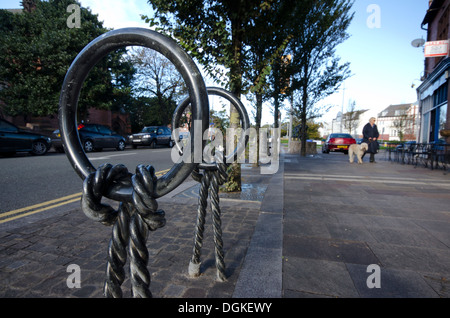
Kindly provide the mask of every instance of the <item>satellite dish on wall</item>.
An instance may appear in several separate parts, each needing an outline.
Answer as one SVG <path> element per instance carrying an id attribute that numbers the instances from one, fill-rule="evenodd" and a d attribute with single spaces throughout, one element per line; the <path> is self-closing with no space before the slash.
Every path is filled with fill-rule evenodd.
<path id="1" fill-rule="evenodd" d="M 421 38 L 422 39 L 416 39 L 411 42 L 411 44 L 412 46 L 417 48 L 420 47 L 424 46 L 425 42 L 425 40 Z"/>

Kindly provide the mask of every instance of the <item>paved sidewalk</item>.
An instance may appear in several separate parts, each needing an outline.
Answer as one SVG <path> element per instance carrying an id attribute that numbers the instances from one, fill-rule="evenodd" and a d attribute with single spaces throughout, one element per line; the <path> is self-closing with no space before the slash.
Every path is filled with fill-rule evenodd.
<path id="1" fill-rule="evenodd" d="M 363 165 L 349 164 L 347 157 L 341 154 L 320 155 L 313 157 L 302 158 L 292 155 L 285 155 L 284 187 L 283 264 L 283 297 L 450 297 L 450 176 L 439 170 L 432 171 L 422 167 L 416 168 L 382 160 L 383 156 L 377 154 L 378 163 L 370 164 L 367 157 Z M 368 266 L 373 264 L 380 266 L 378 272 Z M 373 285 L 377 280 L 380 288 Z"/>
<path id="2" fill-rule="evenodd" d="M 202 253 L 202 275 L 197 278 L 188 278 L 187 270 L 192 251 L 197 206 L 198 184 L 190 178 L 169 195 L 158 200 L 159 206 L 166 211 L 166 226 L 150 233 L 147 243 L 150 256 L 148 267 L 152 275 L 151 288 L 154 298 L 255 298 L 342 297 L 450 297 L 450 176 L 438 171 L 392 163 L 380 159 L 378 164 L 350 165 L 346 156 L 340 154 L 320 155 L 305 158 L 282 153 L 279 171 L 273 175 L 261 175 L 258 169 L 245 164 L 242 169 L 244 189 L 243 194 L 221 194 L 223 237 L 228 280 L 224 282 L 216 281 L 211 215 L 208 211 Z M 112 230 L 87 218 L 79 208 L 79 203 L 60 210 L 25 225 L 13 226 L 11 222 L 0 225 L 0 297 L 102 297 L 107 248 Z M 81 289 L 67 287 L 68 267 L 73 263 L 81 268 Z M 124 297 L 130 297 L 129 273 L 123 285 Z M 379 265 L 379 276 L 374 278 L 372 271 L 367 272 L 369 265 Z M 369 288 L 367 284 L 370 275 L 369 282 L 380 282 L 380 288 Z"/>
<path id="3" fill-rule="evenodd" d="M 188 275 L 188 265 L 192 254 L 197 208 L 199 184 L 189 178 L 178 188 L 168 195 L 158 200 L 159 206 L 166 214 L 166 226 L 150 233 L 147 242 L 149 253 L 148 267 L 151 274 L 151 292 L 156 298 L 232 298 L 260 212 L 261 203 L 272 176 L 261 177 L 257 171 L 246 164 L 242 169 L 244 191 L 240 194 L 221 194 L 222 225 L 227 281 L 218 283 L 216 274 L 211 216 L 210 209 L 207 214 L 202 252 L 201 277 L 191 279 Z M 54 215 L 31 221 L 29 224 L 17 227 L 11 222 L 0 225 L 0 297 L 77 297 L 90 298 L 103 297 L 102 292 L 105 274 L 107 249 L 111 235 L 111 227 L 104 226 L 87 218 L 76 203 L 62 211 L 50 211 Z M 80 288 L 69 288 L 66 281 L 72 273 L 71 264 L 79 265 L 81 275 Z M 129 272 L 122 287 L 125 297 L 131 297 L 130 290 Z"/>

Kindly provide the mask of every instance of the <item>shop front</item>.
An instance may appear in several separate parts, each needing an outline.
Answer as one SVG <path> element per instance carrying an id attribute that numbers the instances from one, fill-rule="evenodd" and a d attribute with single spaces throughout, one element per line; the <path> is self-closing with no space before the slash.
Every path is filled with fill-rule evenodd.
<path id="1" fill-rule="evenodd" d="M 417 89 L 421 121 L 419 139 L 419 143 L 431 143 L 435 142 L 450 143 L 450 123 L 448 119 L 449 112 L 448 111 L 449 90 L 450 62 L 450 58 L 447 58 L 441 62 L 427 78 Z"/>

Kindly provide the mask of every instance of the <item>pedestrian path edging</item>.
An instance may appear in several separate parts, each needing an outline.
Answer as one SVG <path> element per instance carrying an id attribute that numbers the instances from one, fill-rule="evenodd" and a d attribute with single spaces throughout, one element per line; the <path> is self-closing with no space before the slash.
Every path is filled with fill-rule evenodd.
<path id="1" fill-rule="evenodd" d="M 232 298 L 282 298 L 282 257 L 283 235 L 283 225 L 284 161 L 284 154 L 280 153 L 280 159 L 279 170 L 271 179 L 260 208 L 260 214 L 249 246 L 246 255 Z"/>

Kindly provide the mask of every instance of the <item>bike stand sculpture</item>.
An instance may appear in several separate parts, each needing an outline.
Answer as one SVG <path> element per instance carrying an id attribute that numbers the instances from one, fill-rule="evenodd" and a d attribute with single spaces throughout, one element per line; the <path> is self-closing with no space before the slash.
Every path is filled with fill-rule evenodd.
<path id="1" fill-rule="evenodd" d="M 212 219 L 214 236 L 215 254 L 218 280 L 222 281 L 226 281 L 223 247 L 220 215 L 221 215 L 219 200 L 219 185 L 223 184 L 227 179 L 227 162 L 233 161 L 238 156 L 244 152 L 248 137 L 244 133 L 249 127 L 249 120 L 248 115 L 244 107 L 237 97 L 223 89 L 209 87 L 207 91 L 209 95 L 215 95 L 220 96 L 228 100 L 237 109 L 242 120 L 243 132 L 239 138 L 242 142 L 238 143 L 237 147 L 227 158 L 223 158 L 222 153 L 218 157 L 222 157 L 214 163 L 203 163 L 194 169 L 192 176 L 194 180 L 201 183 L 201 187 L 199 191 L 199 200 L 193 254 L 189 266 L 189 276 L 196 277 L 200 275 L 200 259 L 207 205 L 208 193 L 211 201 Z M 181 115 L 190 103 L 188 97 L 175 110 L 171 127 L 175 128 L 180 120 Z M 178 141 L 176 141 L 176 146 L 182 155 L 182 150 L 179 145 Z M 203 174 L 199 174 L 199 169 L 204 170 Z"/>
<path id="2" fill-rule="evenodd" d="M 150 286 L 150 274 L 147 267 L 149 257 L 146 243 L 149 232 L 165 226 L 165 212 L 158 209 L 157 199 L 167 194 L 176 188 L 190 175 L 201 184 L 193 255 L 189 265 L 189 274 L 194 277 L 200 273 L 200 252 L 202 244 L 208 192 L 211 199 L 217 272 L 219 280 L 226 280 L 221 227 L 219 199 L 219 184 L 226 180 L 226 162 L 194 162 L 194 146 L 196 138 L 202 139 L 202 151 L 204 146 L 203 134 L 209 127 L 209 109 L 208 94 L 219 95 L 229 100 L 237 109 L 240 115 L 243 128 L 237 147 L 227 159 L 238 156 L 245 148 L 247 140 L 245 133 L 249 127 L 249 119 L 244 106 L 234 95 L 220 88 L 207 88 L 195 63 L 173 40 L 156 32 L 141 28 L 126 28 L 111 31 L 100 36 L 87 45 L 74 60 L 67 73 L 61 91 L 59 106 L 59 123 L 65 151 L 73 168 L 83 181 L 82 210 L 90 218 L 103 224 L 113 226 L 108 252 L 104 293 L 105 297 L 123 297 L 121 286 L 125 278 L 124 266 L 129 256 L 130 269 L 131 291 L 133 297 L 151 297 Z M 150 165 L 139 165 L 133 175 L 124 165 L 104 164 L 96 169 L 87 158 L 78 136 L 76 116 L 79 96 L 84 81 L 93 67 L 110 52 L 128 46 L 140 46 L 152 49 L 162 54 L 173 63 L 183 78 L 190 94 L 175 110 L 173 124 L 174 129 L 186 107 L 191 104 L 192 120 L 200 123 L 199 127 L 192 126 L 190 133 L 190 149 L 183 149 L 177 141 L 176 145 L 180 153 L 188 152 L 189 160 L 180 160 L 162 177 L 156 178 L 154 168 Z M 120 202 L 118 210 L 102 203 L 102 196 Z"/>

